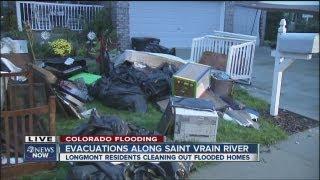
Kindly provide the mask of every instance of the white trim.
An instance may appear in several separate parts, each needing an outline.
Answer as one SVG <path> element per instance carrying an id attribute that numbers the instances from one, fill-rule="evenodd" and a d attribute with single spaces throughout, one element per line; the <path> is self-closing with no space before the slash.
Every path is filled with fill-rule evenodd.
<path id="1" fill-rule="evenodd" d="M 21 31 L 22 31 L 22 25 L 21 14 L 20 1 L 16 1 L 16 14 L 17 22 L 18 30 Z"/>
<path id="2" fill-rule="evenodd" d="M 221 8 L 220 17 L 220 26 L 219 31 L 224 31 L 225 16 L 225 10 L 226 6 L 224 1 L 223 4 Z"/>

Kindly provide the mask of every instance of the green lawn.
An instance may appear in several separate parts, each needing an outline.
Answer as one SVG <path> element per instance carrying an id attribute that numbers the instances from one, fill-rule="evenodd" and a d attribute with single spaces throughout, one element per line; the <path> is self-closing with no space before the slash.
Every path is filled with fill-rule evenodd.
<path id="1" fill-rule="evenodd" d="M 275 144 L 276 142 L 287 138 L 287 134 L 283 130 L 269 122 L 267 117 L 260 117 L 259 121 L 260 129 L 248 128 L 240 126 L 232 122 L 221 120 L 219 122 L 217 137 L 217 142 L 258 143 L 265 145 Z M 113 109 L 105 106 L 97 100 L 86 105 L 89 108 L 95 107 L 101 115 L 113 115 L 118 116 L 128 122 L 134 123 L 136 125 L 152 130 L 156 130 L 157 125 L 161 119 L 162 113 L 156 108 L 152 104 L 148 104 L 148 112 L 145 114 Z M 254 108 L 260 111 L 264 111 L 268 110 L 268 105 L 266 102 L 251 96 L 244 90 L 236 87 L 232 95 L 238 100 L 244 103 L 246 106 Z M 68 163 L 58 163 L 57 170 L 41 172 L 35 175 L 22 177 L 22 179 L 65 179 L 70 167 Z M 87 120 L 80 120 L 75 118 L 67 119 L 58 114 L 57 119 L 57 131 L 58 135 L 69 134 L 80 124 Z M 205 163 L 197 163 L 198 168 Z"/>

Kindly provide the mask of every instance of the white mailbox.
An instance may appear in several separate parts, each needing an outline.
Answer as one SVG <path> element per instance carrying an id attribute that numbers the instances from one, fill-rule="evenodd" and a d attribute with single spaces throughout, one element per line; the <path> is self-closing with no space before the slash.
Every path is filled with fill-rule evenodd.
<path id="1" fill-rule="evenodd" d="M 280 26 L 278 29 L 277 43 L 276 50 L 270 53 L 275 57 L 275 62 L 273 78 L 272 94 L 271 99 L 270 114 L 274 116 L 278 116 L 278 111 L 280 96 L 282 76 L 285 69 L 291 65 L 296 59 L 300 59 L 307 60 L 311 59 L 313 53 L 319 53 L 319 33 L 286 33 L 286 22 L 284 18 L 280 22 Z"/>
<path id="2" fill-rule="evenodd" d="M 306 54 L 317 53 L 319 52 L 319 34 L 315 33 L 284 33 L 280 34 L 279 39 L 277 43 L 278 50 L 281 52 L 290 53 Z"/>

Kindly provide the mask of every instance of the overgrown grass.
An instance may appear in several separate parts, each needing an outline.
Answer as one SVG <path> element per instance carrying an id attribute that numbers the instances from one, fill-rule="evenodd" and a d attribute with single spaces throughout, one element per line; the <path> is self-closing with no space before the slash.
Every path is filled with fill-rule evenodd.
<path id="1" fill-rule="evenodd" d="M 246 90 L 239 87 L 240 86 L 235 86 L 234 91 L 233 89 L 232 96 L 237 100 L 238 100 L 243 103 L 248 107 L 254 108 L 260 111 L 264 111 L 268 110 L 269 106 L 269 104 L 265 101 L 254 97 L 250 95 L 249 94 Z"/>
<path id="2" fill-rule="evenodd" d="M 280 128 L 270 123 L 266 117 L 260 117 L 259 122 L 260 126 L 259 130 L 252 128 L 243 127 L 235 123 L 220 119 L 218 126 L 217 141 L 220 142 L 249 143 L 258 143 L 264 145 L 270 145 L 287 138 L 287 134 Z M 156 130 L 157 126 L 161 119 L 162 113 L 151 104 L 148 104 L 148 112 L 144 114 L 115 109 L 104 106 L 100 101 L 96 100 L 91 103 L 86 104 L 87 108 L 91 108 L 95 107 L 101 115 L 114 115 L 119 117 L 126 121 L 151 130 Z M 244 90 L 238 87 L 236 87 L 233 93 L 234 98 L 244 103 L 246 106 L 254 108 L 260 111 L 266 111 L 269 105 L 265 101 L 252 97 Z M 59 163 L 57 168 L 52 171 L 44 171 L 31 176 L 26 176 L 22 178 L 26 180 L 33 179 L 39 180 L 42 179 L 65 179 L 70 168 L 69 163 Z M 78 126 L 82 123 L 86 122 L 86 120 L 81 120 L 74 118 L 67 119 L 58 114 L 57 119 L 57 131 L 58 135 L 69 134 Z M 204 165 L 209 164 L 207 163 L 199 162 L 195 164 L 199 168 Z"/>
<path id="3" fill-rule="evenodd" d="M 287 135 L 283 130 L 276 126 L 266 121 L 268 120 L 264 119 L 263 117 L 259 119 L 260 128 L 257 130 L 253 128 L 244 127 L 240 126 L 239 125 L 229 121 L 221 120 L 219 122 L 219 126 L 217 136 L 217 141 L 219 142 L 246 143 L 258 143 L 264 145 L 268 145 L 273 144 L 281 140 L 286 139 Z"/>

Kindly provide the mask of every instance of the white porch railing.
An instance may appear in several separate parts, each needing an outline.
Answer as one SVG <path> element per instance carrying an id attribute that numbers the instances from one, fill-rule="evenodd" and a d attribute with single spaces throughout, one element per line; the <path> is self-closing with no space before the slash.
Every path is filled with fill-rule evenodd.
<path id="1" fill-rule="evenodd" d="M 83 29 L 84 22 L 89 22 L 93 20 L 96 15 L 98 11 L 102 10 L 103 6 L 97 5 L 70 4 L 60 3 L 50 3 L 31 1 L 16 1 L 16 8 L 18 28 L 21 32 L 23 27 L 23 23 L 26 22 L 30 24 L 32 30 L 51 30 L 55 27 L 62 27 L 67 28 L 78 31 Z"/>

